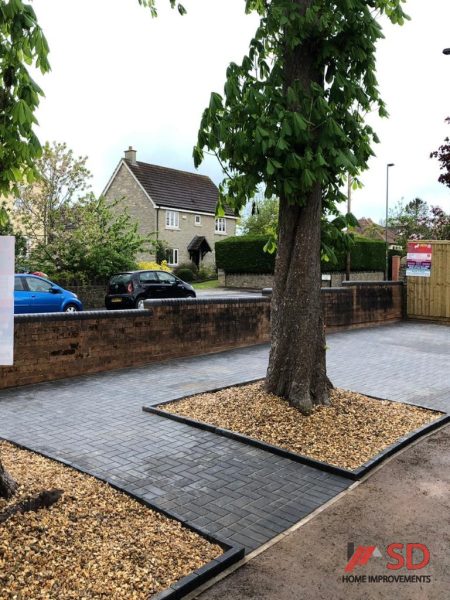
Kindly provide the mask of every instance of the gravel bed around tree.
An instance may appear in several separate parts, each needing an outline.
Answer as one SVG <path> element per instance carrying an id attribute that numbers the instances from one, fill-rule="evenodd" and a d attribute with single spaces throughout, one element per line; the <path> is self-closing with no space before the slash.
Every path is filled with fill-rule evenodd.
<path id="1" fill-rule="evenodd" d="M 403 436 L 441 417 L 441 413 L 397 402 L 372 399 L 360 394 L 340 389 L 332 389 L 330 406 L 317 406 L 310 416 L 304 416 L 283 399 L 265 391 L 263 381 L 251 384 L 224 389 L 218 392 L 206 393 L 158 406 L 161 410 L 191 418 L 225 429 L 231 430 L 299 454 L 343 468 L 355 470 Z"/>
<path id="2" fill-rule="evenodd" d="M 0 599 L 5 600 L 122 599 L 126 600 L 145 599 L 162 590 L 223 553 L 222 549 L 184 527 L 178 522 L 147 508 L 134 500 L 92 477 L 28 451 L 22 450 L 6 442 L 0 442 L 0 456 L 5 467 L 20 484 L 18 492 L 10 501 L 0 499 L 0 514 L 9 507 L 46 489 L 57 488 L 64 490 L 63 496 L 49 509 L 17 514 L 0 524 Z"/>

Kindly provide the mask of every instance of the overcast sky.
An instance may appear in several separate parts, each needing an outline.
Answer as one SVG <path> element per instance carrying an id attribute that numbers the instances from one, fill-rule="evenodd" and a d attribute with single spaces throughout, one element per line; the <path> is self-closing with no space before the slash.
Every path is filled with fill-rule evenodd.
<path id="1" fill-rule="evenodd" d="M 201 115 L 212 91 L 222 92 L 226 67 L 230 61 L 240 61 L 257 26 L 257 17 L 244 15 L 244 0 L 184 0 L 188 13 L 184 18 L 168 8 L 169 0 L 158 0 L 160 15 L 156 20 L 134 0 L 34 0 L 33 4 L 50 46 L 51 73 L 38 79 L 46 94 L 38 114 L 40 125 L 38 132 L 41 141 L 65 141 L 77 154 L 88 155 L 95 193 L 101 193 L 126 147 L 133 144 L 140 160 L 170 167 L 193 171 L 192 152 Z M 391 119 L 381 121 L 374 118 L 372 123 L 381 139 L 369 169 L 363 176 L 364 188 L 354 193 L 353 213 L 380 221 L 385 213 L 386 162 L 396 163 L 390 171 L 390 205 L 420 197 L 430 204 L 438 204 L 450 212 L 450 190 L 437 182 L 439 171 L 437 162 L 428 155 L 441 144 L 450 131 L 444 120 L 450 113 L 450 57 L 442 54 L 443 48 L 450 47 L 450 0 L 408 0 L 406 10 L 413 19 L 401 28 L 388 25 L 378 51 L 378 77 L 383 98 L 387 103 Z M 198 170 L 219 183 L 223 176 L 214 159 L 208 159 Z"/>

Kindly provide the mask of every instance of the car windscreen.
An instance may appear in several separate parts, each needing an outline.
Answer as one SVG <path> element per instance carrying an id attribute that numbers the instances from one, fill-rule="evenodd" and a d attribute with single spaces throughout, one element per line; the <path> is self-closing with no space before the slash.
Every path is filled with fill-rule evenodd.
<path id="1" fill-rule="evenodd" d="M 132 274 L 128 273 L 122 273 L 124 274 L 119 274 L 112 276 L 109 282 L 108 288 L 110 293 L 126 293 L 128 290 L 128 285 L 132 280 Z"/>

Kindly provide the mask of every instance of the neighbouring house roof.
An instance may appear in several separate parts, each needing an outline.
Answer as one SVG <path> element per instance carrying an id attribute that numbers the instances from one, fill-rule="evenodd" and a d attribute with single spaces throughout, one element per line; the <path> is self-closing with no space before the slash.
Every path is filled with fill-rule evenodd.
<path id="1" fill-rule="evenodd" d="M 358 219 L 358 225 L 355 229 L 357 233 L 366 237 L 376 240 L 385 241 L 385 236 L 386 234 L 385 227 L 374 222 L 369 218 L 361 217 L 363 218 Z M 388 226 L 387 236 L 387 240 L 389 245 L 395 244 L 398 237 L 396 229 L 390 228 Z"/>
<path id="2" fill-rule="evenodd" d="M 123 159 L 144 190 L 157 206 L 169 208 L 215 214 L 218 197 L 218 189 L 209 177 L 197 174 L 137 161 L 133 164 L 130 160 Z M 225 212 L 227 216 L 234 216 L 232 209 L 226 208 Z"/>

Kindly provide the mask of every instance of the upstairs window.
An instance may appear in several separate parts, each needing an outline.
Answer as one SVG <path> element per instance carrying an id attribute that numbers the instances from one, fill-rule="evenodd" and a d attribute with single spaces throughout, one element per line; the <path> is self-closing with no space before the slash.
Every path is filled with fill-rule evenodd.
<path id="1" fill-rule="evenodd" d="M 179 213 L 175 211 L 166 211 L 166 228 L 169 229 L 178 229 L 179 227 Z"/>
<path id="2" fill-rule="evenodd" d="M 201 226 L 201 215 L 195 215 L 194 222 L 196 226 Z"/>
<path id="3" fill-rule="evenodd" d="M 226 219 L 224 218 L 217 218 L 215 222 L 215 232 L 221 234 L 225 234 L 226 232 Z"/>

